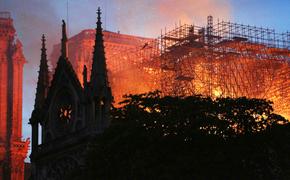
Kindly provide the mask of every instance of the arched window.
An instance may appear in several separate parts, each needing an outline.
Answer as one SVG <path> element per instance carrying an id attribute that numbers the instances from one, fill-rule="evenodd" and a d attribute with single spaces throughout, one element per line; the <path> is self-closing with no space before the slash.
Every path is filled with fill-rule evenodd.
<path id="1" fill-rule="evenodd" d="M 56 97 L 54 106 L 53 110 L 54 118 L 54 128 L 56 128 L 60 134 L 63 134 L 71 131 L 73 122 L 75 118 L 75 106 L 74 102 L 73 97 L 69 91 L 67 90 L 60 90 L 62 91 L 58 93 Z"/>

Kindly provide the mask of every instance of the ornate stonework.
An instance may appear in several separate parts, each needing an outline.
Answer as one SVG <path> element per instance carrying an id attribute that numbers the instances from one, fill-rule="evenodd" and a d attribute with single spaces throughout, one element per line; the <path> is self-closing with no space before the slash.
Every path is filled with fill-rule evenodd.
<path id="1" fill-rule="evenodd" d="M 32 114 L 30 121 L 32 128 L 32 152 L 30 156 L 32 164 L 32 179 L 37 180 L 57 179 L 55 180 L 72 179 L 82 176 L 85 171 L 86 164 L 85 160 L 88 147 L 94 137 L 103 132 L 105 128 L 109 125 L 109 113 L 113 99 L 110 86 L 108 80 L 102 30 L 100 17 L 101 13 L 99 8 L 98 13 L 98 19 L 95 38 L 95 43 L 93 55 L 93 60 L 90 81 L 87 80 L 87 72 L 86 67 L 83 67 L 84 71 L 83 76 L 83 85 L 79 80 L 68 58 L 67 47 L 68 43 L 66 33 L 66 26 L 64 20 L 62 27 L 61 53 L 56 66 L 52 80 L 50 82 L 46 56 L 45 37 L 42 38 L 42 51 L 35 103 L 35 107 Z M 41 143 L 39 143 L 39 124 L 41 127 Z"/>
<path id="2" fill-rule="evenodd" d="M 15 31 L 12 20 L 8 12 L 0 12 L 0 180 L 24 180 L 24 160 L 26 156 L 28 148 L 29 140 L 22 141 L 22 104 L 23 64 L 26 62 L 22 51 L 22 45 L 20 41 L 15 38 Z"/>
<path id="3" fill-rule="evenodd" d="M 138 74 L 133 62 L 121 57 L 115 58 L 124 52 L 128 52 L 127 57 L 136 57 L 135 59 L 139 59 L 137 57 L 136 51 L 145 47 L 147 48 L 143 49 L 149 52 L 151 46 L 147 43 L 154 41 L 154 39 L 122 34 L 118 32 L 103 31 L 104 39 L 104 43 L 106 55 L 108 72 L 110 83 L 114 97 L 115 103 L 114 105 L 121 101 L 124 94 L 137 93 L 143 93 L 151 90 L 155 90 L 156 86 L 152 87 L 151 83 L 145 83 L 145 81 L 149 81 L 150 76 L 145 74 Z M 68 56 L 71 63 L 81 83 L 83 83 L 83 70 L 84 64 L 88 70 L 92 70 L 91 69 L 95 39 L 95 30 L 91 29 L 87 29 L 82 31 L 68 40 L 69 47 L 68 50 Z M 57 63 L 58 58 L 60 54 L 60 50 L 61 44 L 53 45 L 53 50 L 50 58 L 52 66 L 55 67 Z M 90 71 L 88 71 L 88 77 L 90 77 Z"/>

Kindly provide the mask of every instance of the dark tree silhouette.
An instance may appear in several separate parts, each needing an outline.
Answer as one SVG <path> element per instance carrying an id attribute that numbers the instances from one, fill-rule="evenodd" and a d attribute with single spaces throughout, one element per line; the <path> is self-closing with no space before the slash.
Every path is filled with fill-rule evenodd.
<path id="1" fill-rule="evenodd" d="M 111 126 L 95 142 L 88 157 L 89 166 L 88 173 L 91 178 L 110 179 L 286 179 L 290 178 L 289 162 L 290 156 L 290 128 L 286 119 L 274 113 L 271 102 L 259 99 L 235 98 L 225 98 L 213 99 L 201 96 L 179 97 L 160 97 L 160 91 L 145 94 L 133 95 L 127 95 L 119 107 L 113 109 Z"/>

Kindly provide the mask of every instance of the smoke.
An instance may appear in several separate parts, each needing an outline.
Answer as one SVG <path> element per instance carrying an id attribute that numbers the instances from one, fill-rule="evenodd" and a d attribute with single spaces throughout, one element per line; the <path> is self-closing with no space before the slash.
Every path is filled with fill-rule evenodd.
<path id="1" fill-rule="evenodd" d="M 174 24 L 185 23 L 199 25 L 205 25 L 207 16 L 211 15 L 216 18 L 228 20 L 231 15 L 231 6 L 228 0 L 178 0 L 180 1 L 174 0 L 140 0 L 136 1 L 120 0 L 116 0 L 117 7 L 118 7 L 115 15 L 117 20 L 117 25 L 121 31 L 121 32 L 137 34 L 143 36 L 156 37 L 160 34 L 160 30 L 165 28 L 171 29 L 176 25 Z"/>

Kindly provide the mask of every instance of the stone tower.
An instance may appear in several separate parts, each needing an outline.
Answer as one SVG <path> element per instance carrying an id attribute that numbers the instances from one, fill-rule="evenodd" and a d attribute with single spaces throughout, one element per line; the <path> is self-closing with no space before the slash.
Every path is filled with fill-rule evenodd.
<path id="1" fill-rule="evenodd" d="M 64 20 L 62 26 L 61 52 L 52 80 L 49 82 L 45 43 L 44 36 L 42 40 L 41 57 L 39 75 L 34 109 L 30 121 L 32 128 L 32 151 L 30 156 L 32 165 L 32 180 L 57 180 L 81 178 L 85 176 L 86 168 L 86 156 L 89 146 L 92 141 L 98 134 L 102 133 L 109 123 L 109 113 L 112 101 L 112 95 L 108 80 L 101 22 L 101 13 L 99 8 L 98 13 L 98 18 L 93 56 L 93 60 L 90 80 L 88 80 L 86 67 L 83 68 L 83 86 L 80 82 L 68 58 L 68 39 L 66 33 L 66 25 Z M 41 144 L 38 139 L 41 134 Z M 41 132 L 38 128 L 41 127 Z"/>
<path id="2" fill-rule="evenodd" d="M 28 148 L 28 141 L 22 141 L 22 106 L 23 66 L 25 62 L 25 59 L 22 52 L 22 46 L 20 41 L 15 39 L 15 30 L 13 26 L 13 21 L 8 12 L 0 12 L 0 179 L 7 180 L 24 180 L 24 160 L 26 156 Z"/>

